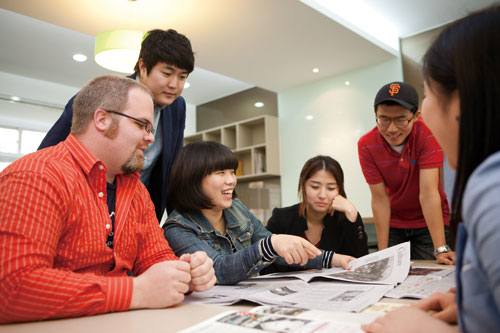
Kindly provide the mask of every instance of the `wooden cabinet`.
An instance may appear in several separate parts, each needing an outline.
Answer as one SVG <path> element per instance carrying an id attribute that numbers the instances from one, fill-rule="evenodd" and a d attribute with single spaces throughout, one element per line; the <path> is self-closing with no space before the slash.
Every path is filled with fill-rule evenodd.
<path id="1" fill-rule="evenodd" d="M 278 124 L 278 119 L 273 116 L 265 115 L 205 130 L 184 138 L 184 144 L 199 141 L 214 141 L 222 143 L 234 151 L 240 162 L 237 172 L 238 180 L 246 180 L 250 181 L 279 176 L 280 174 L 280 166 Z"/>

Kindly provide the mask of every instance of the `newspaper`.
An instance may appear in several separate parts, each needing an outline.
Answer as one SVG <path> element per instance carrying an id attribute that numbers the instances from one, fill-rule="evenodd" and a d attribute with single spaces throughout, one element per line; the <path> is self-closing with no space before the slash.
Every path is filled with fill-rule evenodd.
<path id="1" fill-rule="evenodd" d="M 404 281 L 408 275 L 410 267 L 410 242 L 405 242 L 380 251 L 369 254 L 354 260 L 350 262 L 350 270 L 345 270 L 339 267 L 322 270 L 315 270 L 280 273 L 276 273 L 252 278 L 251 280 L 279 278 L 297 278 L 307 282 L 317 278 L 322 278 L 367 284 L 382 284 L 395 285 Z"/>
<path id="2" fill-rule="evenodd" d="M 302 333 L 317 332 L 336 332 L 359 333 L 364 332 L 361 328 L 362 324 L 371 322 L 382 314 L 374 313 L 353 314 L 342 312 L 331 312 L 291 307 L 262 306 L 254 308 L 247 312 L 225 312 L 196 325 L 182 331 L 184 333 L 198 332 L 207 333 L 233 332 L 237 333 L 242 332 L 298 332 Z"/>
<path id="3" fill-rule="evenodd" d="M 308 309 L 319 309 L 333 311 L 358 312 L 377 302 L 394 287 L 396 283 L 404 280 L 408 273 L 410 263 L 409 252 L 409 243 L 404 243 L 363 257 L 353 261 L 349 271 L 337 268 L 320 271 L 316 270 L 273 275 L 271 279 L 252 278 L 230 286 L 218 285 L 206 292 L 195 292 L 185 298 L 184 303 L 196 303 L 226 305 L 230 305 L 242 300 L 245 300 L 265 305 L 296 306 Z M 291 276 L 295 280 L 289 280 Z"/>
<path id="4" fill-rule="evenodd" d="M 225 305 L 231 305 L 239 301 L 246 300 L 252 295 L 268 290 L 278 288 L 282 286 L 289 286 L 291 287 L 296 285 L 301 286 L 307 286 L 307 283 L 302 281 L 294 281 L 277 279 L 270 281 L 256 281 L 246 280 L 234 285 L 216 285 L 208 291 L 202 292 L 194 292 L 191 294 L 186 296 L 183 303 L 189 304 L 193 303 Z"/>
<path id="5" fill-rule="evenodd" d="M 411 269 L 407 278 L 399 285 L 384 295 L 384 296 L 392 298 L 414 298 L 421 299 L 429 296 L 435 292 L 446 292 L 455 286 L 455 268 L 417 267 Z"/>
<path id="6" fill-rule="evenodd" d="M 378 302 L 394 286 L 390 285 L 371 285 L 336 282 L 320 282 L 318 281 L 303 285 L 295 284 L 286 285 L 246 296 L 245 299 L 259 304 L 268 305 L 293 306 L 309 309 L 313 309 L 333 311 L 358 312 L 369 306 Z"/>
<path id="7" fill-rule="evenodd" d="M 390 285 L 369 285 L 330 281 L 315 281 L 308 283 L 297 281 L 292 282 L 279 280 L 270 282 L 243 282 L 233 286 L 216 286 L 209 291 L 196 293 L 186 296 L 184 303 L 194 303 L 224 305 L 230 305 L 243 300 L 250 301 L 259 304 L 266 305 L 297 306 L 308 309 L 317 309 L 335 311 L 358 312 L 380 300 L 394 286 Z"/>

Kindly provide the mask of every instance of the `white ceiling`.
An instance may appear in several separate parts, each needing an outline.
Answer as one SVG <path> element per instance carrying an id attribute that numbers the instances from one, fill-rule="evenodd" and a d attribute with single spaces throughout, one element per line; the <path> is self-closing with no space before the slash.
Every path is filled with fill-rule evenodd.
<path id="1" fill-rule="evenodd" d="M 156 28 L 173 28 L 184 34 L 191 40 L 196 56 L 196 68 L 189 78 L 191 85 L 183 94 L 188 103 L 198 105 L 254 86 L 258 86 L 276 92 L 392 59 L 398 52 L 374 32 L 384 23 L 392 26 L 391 35 L 398 37 L 411 35 L 466 15 L 469 11 L 482 8 L 498 0 L 408 0 L 404 1 L 384 0 L 352 0 L 346 1 L 322 0 L 131 0 L 0 0 L 0 71 L 77 87 L 81 86 L 92 77 L 109 72 L 97 66 L 93 60 L 94 36 L 107 29 L 124 28 L 146 31 Z M 84 63 L 76 63 L 71 58 L 74 53 L 85 53 L 90 59 Z M 351 8 L 341 7 L 340 3 L 349 3 Z M 319 67 L 319 73 L 312 73 L 313 67 Z M 367 23 L 376 23 L 372 29 Z"/>

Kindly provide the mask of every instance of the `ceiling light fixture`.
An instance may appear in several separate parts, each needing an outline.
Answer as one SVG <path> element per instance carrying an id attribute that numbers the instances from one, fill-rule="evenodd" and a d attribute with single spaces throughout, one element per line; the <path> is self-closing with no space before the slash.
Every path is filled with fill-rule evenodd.
<path id="1" fill-rule="evenodd" d="M 134 67 L 138 59 L 142 41 L 144 36 L 144 32 L 133 30 L 116 29 L 102 32 L 96 37 L 95 46 L 95 60 L 98 65 L 110 70 L 123 73 L 130 73 L 134 72 Z"/>
<path id="2" fill-rule="evenodd" d="M 262 108 L 264 105 L 264 103 L 262 102 L 257 102 L 253 105 L 257 108 Z"/>
<path id="3" fill-rule="evenodd" d="M 185 88 L 189 88 L 190 87 L 190 83 L 189 82 L 185 82 L 184 87 Z"/>
<path id="4" fill-rule="evenodd" d="M 311 70 L 315 73 L 318 73 L 319 71 L 319 69 L 318 68 L 314 68 Z"/>
<path id="5" fill-rule="evenodd" d="M 350 85 L 350 81 L 345 81 L 345 85 L 348 86 Z"/>
<path id="6" fill-rule="evenodd" d="M 314 118 L 313 115 L 308 115 L 304 118 L 307 120 L 312 120 Z"/>
<path id="7" fill-rule="evenodd" d="M 72 59 L 78 62 L 83 62 L 87 60 L 87 56 L 86 56 L 83 54 L 74 54 L 72 58 L 74 58 Z"/>

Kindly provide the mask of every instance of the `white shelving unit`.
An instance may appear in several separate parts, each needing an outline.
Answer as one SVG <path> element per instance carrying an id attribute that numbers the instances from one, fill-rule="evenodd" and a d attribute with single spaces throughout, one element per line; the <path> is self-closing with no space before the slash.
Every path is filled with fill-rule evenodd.
<path id="1" fill-rule="evenodd" d="M 280 176 L 279 148 L 278 129 L 278 119 L 273 116 L 265 115 L 205 130 L 184 138 L 184 144 L 200 141 L 214 141 L 222 143 L 234 151 L 240 161 L 242 170 L 237 170 L 238 180 L 246 180 L 251 181 Z"/>

